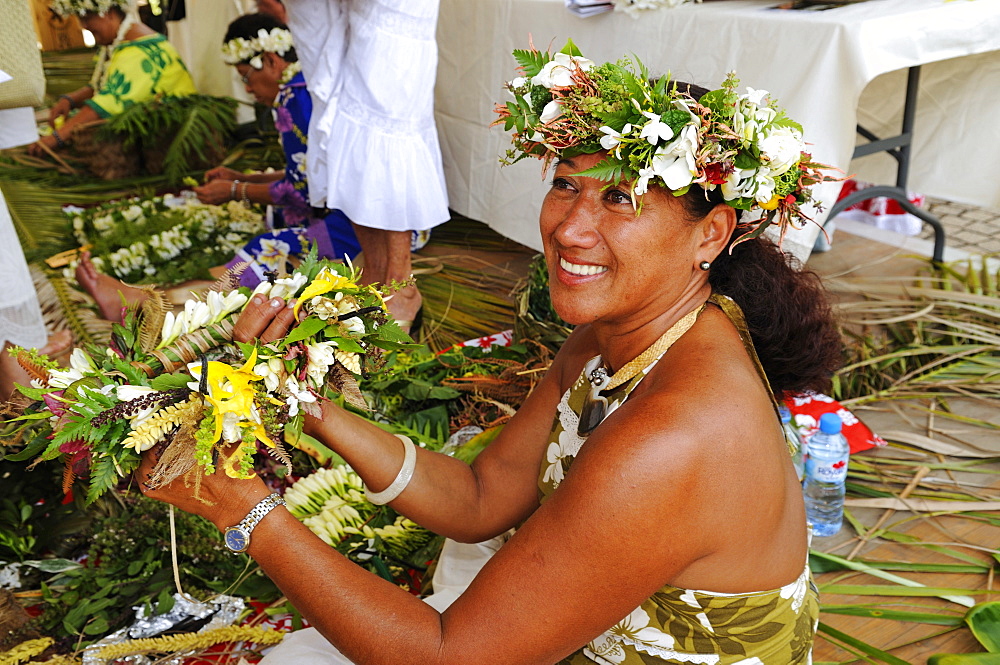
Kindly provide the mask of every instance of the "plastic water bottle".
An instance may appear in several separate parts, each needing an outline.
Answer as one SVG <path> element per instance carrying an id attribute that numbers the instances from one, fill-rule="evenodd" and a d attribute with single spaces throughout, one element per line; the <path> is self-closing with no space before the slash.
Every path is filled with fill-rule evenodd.
<path id="1" fill-rule="evenodd" d="M 803 449 L 804 443 L 801 436 L 792 421 L 792 416 L 790 410 L 784 406 L 779 406 L 779 410 L 782 426 L 787 440 L 792 448 L 791 453 L 792 460 L 799 482 L 803 482 L 804 472 L 804 451 Z"/>
<path id="2" fill-rule="evenodd" d="M 842 421 L 836 413 L 826 413 L 821 416 L 819 430 L 808 440 L 806 451 L 804 492 L 807 520 L 812 526 L 813 535 L 819 537 L 834 536 L 842 526 L 845 486 L 849 457 L 849 446 L 841 433 Z"/>

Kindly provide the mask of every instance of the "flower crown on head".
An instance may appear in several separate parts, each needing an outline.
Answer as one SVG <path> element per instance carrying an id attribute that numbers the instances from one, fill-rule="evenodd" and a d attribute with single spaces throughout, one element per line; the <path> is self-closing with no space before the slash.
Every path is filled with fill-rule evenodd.
<path id="1" fill-rule="evenodd" d="M 283 28 L 275 27 L 269 31 L 262 28 L 258 31 L 257 36 L 250 39 L 238 37 L 224 43 L 222 47 L 222 54 L 224 62 L 230 65 L 234 65 L 246 62 L 257 71 L 263 67 L 261 54 L 268 52 L 283 56 L 294 47 L 292 36 L 289 30 Z"/>
<path id="2" fill-rule="evenodd" d="M 724 201 L 733 208 L 760 213 L 751 220 L 740 220 L 740 228 L 747 230 L 736 242 L 758 236 L 771 224 L 779 224 L 782 236 L 792 220 L 809 220 L 800 207 L 813 201 L 809 187 L 819 182 L 836 179 L 822 172 L 830 167 L 815 163 L 804 149 L 801 126 L 788 118 L 766 91 L 748 88 L 745 94 L 737 93 L 738 80 L 732 72 L 720 88 L 695 99 L 667 76 L 651 81 L 645 66 L 635 58 L 598 65 L 585 58 L 571 41 L 558 53 L 523 50 L 514 51 L 521 75 L 505 85 L 515 99 L 496 106 L 497 122 L 513 133 L 513 146 L 500 161 L 506 166 L 532 155 L 544 160 L 546 170 L 552 159 L 605 151 L 608 156 L 580 174 L 615 183 L 630 181 L 633 195 L 641 198 L 653 181 L 681 197 L 694 184 L 709 192 L 720 186 Z"/>
<path id="3" fill-rule="evenodd" d="M 82 16 L 88 13 L 93 13 L 104 16 L 111 8 L 117 8 L 126 13 L 130 12 L 131 4 L 130 0 L 51 0 L 50 6 L 53 11 L 61 17 L 65 17 L 73 15 Z"/>

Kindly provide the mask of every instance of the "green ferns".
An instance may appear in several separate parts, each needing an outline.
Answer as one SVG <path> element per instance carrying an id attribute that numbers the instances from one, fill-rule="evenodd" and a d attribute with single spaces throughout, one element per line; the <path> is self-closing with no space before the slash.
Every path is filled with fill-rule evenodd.
<path id="1" fill-rule="evenodd" d="M 165 149 L 162 159 L 162 171 L 172 184 L 179 184 L 184 175 L 219 161 L 224 154 L 223 140 L 236 126 L 236 101 L 230 98 L 201 95 L 192 95 L 181 97 L 162 97 L 149 102 L 132 106 L 119 115 L 113 117 L 102 127 L 100 136 L 105 139 L 121 139 L 126 148 L 139 147 L 145 150 Z M 168 146 L 163 146 L 163 137 L 173 137 Z"/>

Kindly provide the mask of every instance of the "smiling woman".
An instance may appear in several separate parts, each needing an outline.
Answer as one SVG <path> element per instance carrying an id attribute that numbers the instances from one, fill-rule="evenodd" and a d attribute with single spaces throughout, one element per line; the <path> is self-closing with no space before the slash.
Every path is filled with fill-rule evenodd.
<path id="1" fill-rule="evenodd" d="M 790 224 L 821 172 L 801 153 L 791 162 L 767 137 L 796 135 L 792 124 L 760 90 L 738 95 L 734 83 L 708 94 L 682 84 L 655 83 L 628 63 L 594 65 L 571 47 L 561 54 L 518 51 L 523 75 L 509 86 L 516 98 L 500 109 L 515 134 L 511 162 L 529 154 L 559 161 L 540 218 L 554 307 L 563 318 L 577 325 L 544 377 L 511 421 L 472 465 L 412 446 L 327 402 L 320 417 L 307 417 L 306 430 L 343 456 L 363 479 L 372 501 L 383 501 L 419 524 L 459 542 L 475 543 L 517 529 L 451 606 L 425 604 L 341 558 L 281 507 L 270 510 L 249 535 L 248 551 L 317 630 L 294 634 L 264 662 L 354 663 L 653 664 L 785 665 L 810 663 L 819 602 L 807 568 L 807 531 L 801 493 L 778 418 L 775 391 L 823 387 L 839 358 L 839 343 L 822 288 L 815 276 L 793 270 L 773 243 L 759 235 L 769 223 Z M 222 531 L 273 501 L 261 479 L 236 480 L 217 474 L 202 480 L 200 502 L 182 482 L 164 486 L 149 494 L 209 518 Z M 282 336 L 294 315 L 282 303 L 257 297 L 237 323 L 236 338 L 269 340 Z M 147 453 L 140 474 L 153 467 L 155 455 Z M 743 222 L 743 209 L 760 216 Z"/>

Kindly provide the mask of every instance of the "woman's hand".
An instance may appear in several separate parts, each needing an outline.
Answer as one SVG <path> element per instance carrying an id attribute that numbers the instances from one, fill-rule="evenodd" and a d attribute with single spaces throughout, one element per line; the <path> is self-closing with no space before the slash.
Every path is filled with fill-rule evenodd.
<path id="1" fill-rule="evenodd" d="M 69 114 L 73 107 L 73 106 L 67 97 L 61 96 L 52 107 L 50 107 L 47 121 L 50 126 L 56 129 L 56 122 L 58 118 L 68 118 Z"/>
<path id="2" fill-rule="evenodd" d="M 248 181 L 247 175 L 233 169 L 223 166 L 219 166 L 210 170 L 205 173 L 205 179 L 206 183 L 218 180 L 233 181 L 237 180 L 244 181 Z"/>
<path id="3" fill-rule="evenodd" d="M 258 339 L 264 343 L 270 343 L 285 336 L 295 322 L 294 311 L 296 300 L 291 300 L 287 302 L 280 298 L 267 299 L 262 294 L 256 294 L 250 301 L 234 325 L 233 334 L 234 340 L 245 343 Z"/>
<path id="4" fill-rule="evenodd" d="M 27 149 L 28 154 L 37 157 L 41 157 L 47 155 L 49 151 L 45 150 L 44 146 L 51 150 L 55 150 L 58 148 L 58 144 L 54 136 L 43 136 L 36 142 L 30 145 Z"/>
<path id="5" fill-rule="evenodd" d="M 229 477 L 221 468 L 222 464 L 217 462 L 215 472 L 205 476 L 202 467 L 196 465 L 188 474 L 156 488 L 150 488 L 148 480 L 167 445 L 159 444 L 143 454 L 141 463 L 134 475 L 139 487 L 146 496 L 171 504 L 184 511 L 204 517 L 212 522 L 221 530 L 238 523 L 263 498 L 271 492 L 259 476 L 243 479 Z M 238 446 L 233 445 L 224 450 L 220 455 L 232 455 Z"/>
<path id="6" fill-rule="evenodd" d="M 198 198 L 202 203 L 214 205 L 222 204 L 232 200 L 238 200 L 239 196 L 239 189 L 242 185 L 242 183 L 237 184 L 232 180 L 215 179 L 203 185 L 192 188 Z"/>

